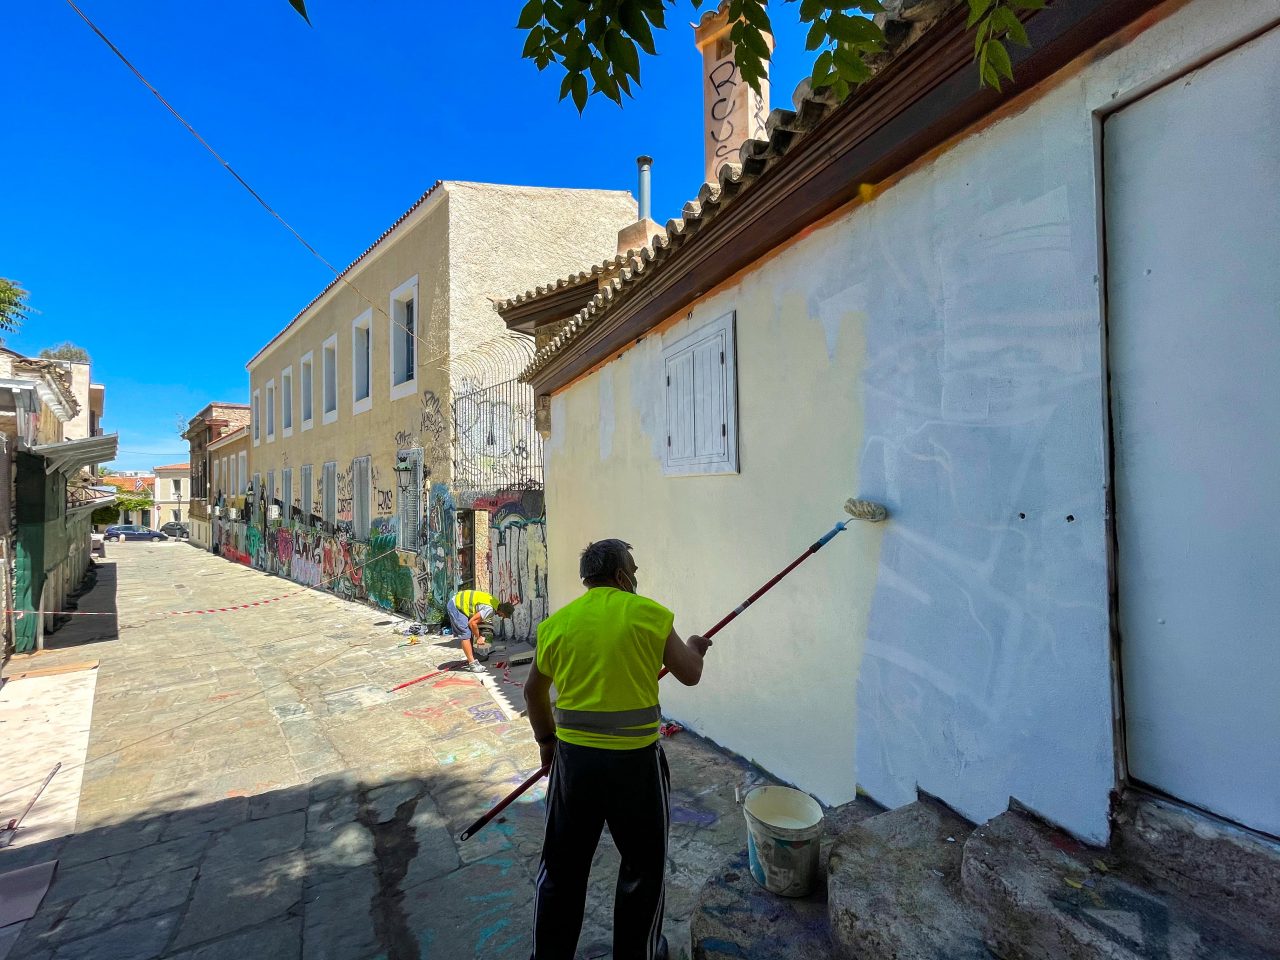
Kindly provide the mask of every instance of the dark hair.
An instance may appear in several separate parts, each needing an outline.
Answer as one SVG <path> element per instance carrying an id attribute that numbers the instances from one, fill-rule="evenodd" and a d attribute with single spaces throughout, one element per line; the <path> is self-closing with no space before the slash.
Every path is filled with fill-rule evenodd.
<path id="1" fill-rule="evenodd" d="M 583 581 L 612 580 L 619 570 L 625 570 L 625 561 L 631 545 L 619 539 L 604 539 L 589 544 L 582 552 L 580 558 L 580 577 Z"/>
<path id="2" fill-rule="evenodd" d="M 500 602 L 495 609 L 495 614 L 509 616 L 513 614 L 515 607 L 513 603 L 509 602 Z"/>

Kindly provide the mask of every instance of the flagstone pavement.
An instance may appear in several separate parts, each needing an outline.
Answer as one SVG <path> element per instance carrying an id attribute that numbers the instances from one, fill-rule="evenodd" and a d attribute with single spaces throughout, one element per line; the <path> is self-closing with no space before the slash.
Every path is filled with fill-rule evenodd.
<path id="1" fill-rule="evenodd" d="M 537 767 L 537 754 L 525 722 L 500 703 L 520 704 L 519 690 L 494 671 L 485 679 L 450 671 L 396 692 L 390 688 L 460 659 L 457 649 L 438 638 L 407 646 L 397 617 L 275 579 L 179 542 L 113 544 L 85 609 L 115 609 L 115 617 L 81 619 L 49 637 L 50 649 L 5 670 L 100 660 L 74 835 L 0 851 L 0 872 L 57 858 L 54 884 L 12 949 L 11 960 L 245 960 L 276 957 L 303 960 L 526 958 L 544 805 L 541 785 L 470 842 L 456 839 L 464 827 Z M 759 770 L 684 732 L 663 742 L 674 774 L 666 930 L 677 957 L 688 952 L 688 919 L 705 879 L 746 843 L 734 791 L 765 780 Z M 595 866 L 580 957 L 607 957 L 617 856 L 606 834 Z M 173 615 L 170 611 L 223 607 L 297 592 L 253 609 L 209 615 Z M 0 792 L 31 792 L 38 784 L 8 783 Z"/>

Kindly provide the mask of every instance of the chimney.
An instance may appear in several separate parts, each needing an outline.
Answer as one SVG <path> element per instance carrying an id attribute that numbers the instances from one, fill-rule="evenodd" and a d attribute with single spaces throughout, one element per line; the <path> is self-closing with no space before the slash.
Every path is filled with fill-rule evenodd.
<path id="1" fill-rule="evenodd" d="M 639 179 L 638 196 L 638 219 L 618 232 L 617 254 L 621 256 L 634 249 L 639 249 L 648 245 L 654 236 L 664 234 L 664 229 L 650 218 L 650 204 L 651 198 L 650 181 L 653 159 L 648 156 L 639 156 L 637 162 Z"/>
<path id="2" fill-rule="evenodd" d="M 715 184 L 719 170 L 724 164 L 738 162 L 740 148 L 747 139 L 766 139 L 766 122 L 769 110 L 769 83 L 767 75 L 760 80 L 761 89 L 758 94 L 743 80 L 734 60 L 734 46 L 730 36 L 731 25 L 728 19 L 728 0 L 724 0 L 715 11 L 706 13 L 694 27 L 696 45 L 703 56 L 704 135 L 705 180 Z M 766 33 L 764 37 L 771 51 L 775 45 L 772 36 Z"/>

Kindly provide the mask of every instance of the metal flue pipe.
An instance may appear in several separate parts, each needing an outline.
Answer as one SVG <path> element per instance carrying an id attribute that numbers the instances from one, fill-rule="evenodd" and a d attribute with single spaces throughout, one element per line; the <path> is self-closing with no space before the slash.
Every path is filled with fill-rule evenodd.
<path id="1" fill-rule="evenodd" d="M 639 174 L 639 187 L 638 192 L 639 196 L 638 209 L 639 221 L 645 221 L 650 219 L 651 206 L 650 202 L 651 194 L 651 169 L 653 161 L 652 157 L 642 155 L 637 158 L 637 163 Z"/>

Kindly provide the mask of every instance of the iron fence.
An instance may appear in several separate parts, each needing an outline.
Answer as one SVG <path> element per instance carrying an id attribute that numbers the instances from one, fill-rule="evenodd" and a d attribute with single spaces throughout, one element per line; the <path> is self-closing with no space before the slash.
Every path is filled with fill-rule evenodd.
<path id="1" fill-rule="evenodd" d="M 456 396 L 453 405 L 455 445 L 454 479 L 457 491 L 464 499 L 513 490 L 540 490 L 543 486 L 543 456 L 542 439 L 535 429 L 534 413 L 535 401 L 532 387 L 513 378 L 499 383 L 474 389 Z"/>

